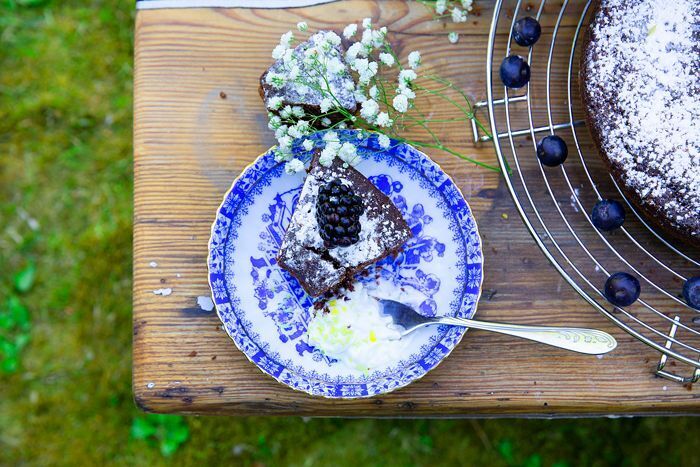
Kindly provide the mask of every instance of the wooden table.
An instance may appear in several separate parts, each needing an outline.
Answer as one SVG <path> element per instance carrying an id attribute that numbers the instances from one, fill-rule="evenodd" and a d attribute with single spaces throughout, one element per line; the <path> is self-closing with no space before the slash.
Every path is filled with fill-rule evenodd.
<path id="1" fill-rule="evenodd" d="M 216 208 L 238 172 L 274 143 L 257 90 L 258 76 L 271 64 L 270 52 L 281 34 L 303 19 L 312 28 L 337 28 L 370 15 L 378 25 L 388 25 L 400 53 L 421 49 L 424 62 L 478 99 L 485 97 L 484 66 L 488 28 L 492 12 L 485 1 L 465 25 L 430 22 L 430 14 L 416 2 L 356 0 L 295 9 L 160 9 L 139 11 L 136 21 L 134 131 L 135 196 L 134 241 L 133 387 L 136 404 L 145 411 L 196 414 L 409 417 L 501 416 L 585 416 L 609 414 L 676 414 L 700 412 L 697 392 L 652 375 L 659 355 L 622 332 L 584 303 L 550 266 L 525 229 L 498 174 L 474 166 L 442 152 L 429 153 L 457 182 L 473 208 L 483 234 L 486 278 L 477 317 L 526 324 L 542 323 L 601 328 L 616 336 L 620 348 L 603 358 L 584 356 L 485 332 L 471 331 L 449 357 L 429 375 L 403 389 L 381 397 L 350 401 L 317 399 L 282 386 L 252 366 L 224 332 L 215 313 L 199 308 L 196 297 L 209 295 L 206 274 L 207 243 Z M 471 135 L 445 124 L 440 133 L 450 145 L 483 162 L 495 162 L 494 151 L 488 144 L 475 149 L 469 142 Z M 462 36 L 457 46 L 447 42 L 446 33 L 458 29 Z M 154 289 L 172 288 L 170 296 L 154 295 Z"/>

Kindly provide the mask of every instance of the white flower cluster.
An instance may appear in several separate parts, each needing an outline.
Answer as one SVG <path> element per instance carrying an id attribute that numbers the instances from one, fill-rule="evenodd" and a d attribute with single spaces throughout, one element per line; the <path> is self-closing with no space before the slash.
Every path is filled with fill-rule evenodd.
<path id="1" fill-rule="evenodd" d="M 452 16 L 454 22 L 466 22 L 467 12 L 471 11 L 473 7 L 473 0 L 450 0 L 452 1 L 444 0 L 437 0 L 435 3 L 435 12 L 439 15 L 443 15 L 449 10 Z"/>
<path id="2" fill-rule="evenodd" d="M 334 158 L 338 157 L 346 163 L 351 165 L 355 165 L 360 161 L 360 157 L 357 152 L 357 147 L 349 142 L 340 142 L 338 134 L 333 131 L 328 131 L 323 136 L 323 141 L 325 142 L 325 146 L 320 155 L 319 159 L 319 163 L 324 166 L 330 166 Z"/>
<path id="3" fill-rule="evenodd" d="M 437 0 L 434 5 L 435 14 L 442 16 L 451 16 L 452 21 L 456 23 L 463 23 L 467 21 L 469 12 L 473 9 L 473 0 Z M 456 43 L 459 38 L 459 34 L 456 32 L 450 32 L 448 35 L 449 42 Z"/>
<path id="4" fill-rule="evenodd" d="M 387 39 L 387 29 L 383 27 L 379 29 L 372 29 L 371 17 L 362 21 L 363 31 L 361 40 L 352 44 L 348 49 L 345 57 L 351 69 L 358 73 L 358 84 L 355 93 L 356 100 L 361 103 L 360 116 L 369 124 L 378 128 L 389 128 L 394 125 L 394 115 L 407 112 L 416 96 L 412 88 L 412 84 L 418 76 L 414 70 L 420 66 L 421 56 L 418 51 L 411 52 L 408 56 L 408 69 L 402 68 Z M 380 66 L 389 69 L 396 66 L 399 70 L 394 96 L 390 103 L 385 87 L 382 83 L 381 89 L 371 82 L 378 72 Z M 343 31 L 348 40 L 357 33 L 356 25 L 350 25 Z M 388 147 L 388 138 L 380 138 L 380 144 L 384 147 Z M 379 103 L 384 104 L 384 111 Z"/>
<path id="5" fill-rule="evenodd" d="M 332 114 L 342 106 L 337 97 L 343 91 L 337 88 L 338 81 L 329 80 L 329 76 L 348 76 L 349 71 L 343 63 L 339 46 L 341 42 L 340 36 L 331 31 L 323 31 L 315 34 L 308 42 L 309 46 L 299 50 L 292 48 L 295 39 L 294 32 L 290 31 L 282 35 L 280 42 L 273 50 L 272 57 L 279 61 L 280 65 L 272 68 L 265 76 L 265 82 L 276 90 L 288 86 L 299 96 L 308 96 L 312 91 L 321 96 L 320 107 L 323 114 Z M 278 144 L 275 153 L 276 161 L 286 162 L 285 169 L 288 173 L 300 172 L 304 167 L 301 161 L 294 158 L 293 147 L 295 140 L 301 140 L 301 147 L 310 152 L 315 146 L 311 140 L 304 138 L 315 132 L 315 126 L 331 126 L 331 120 L 326 116 L 321 117 L 307 114 L 302 106 L 283 105 L 285 100 L 277 94 L 267 98 L 266 104 L 269 111 L 269 128 L 274 131 Z M 354 83 L 352 79 L 344 80 L 351 87 L 345 91 L 350 97 L 354 91 Z M 297 24 L 298 31 L 304 32 L 308 30 L 308 25 L 303 21 Z"/>
<path id="6" fill-rule="evenodd" d="M 291 84 L 301 96 L 310 88 L 320 96 L 318 103 L 320 114 L 308 115 L 300 105 L 285 105 L 283 98 L 278 96 L 268 98 L 266 104 L 269 111 L 269 128 L 274 131 L 278 146 L 275 151 L 276 160 L 286 162 L 285 169 L 289 174 L 303 170 L 303 163 L 294 157 L 293 147 L 297 139 L 305 151 L 312 151 L 317 145 L 307 137 L 319 128 L 328 128 L 322 139 L 320 164 L 327 166 L 337 157 L 347 164 L 353 165 L 360 161 L 357 148 L 351 143 L 342 141 L 334 130 L 346 128 L 348 124 L 377 131 L 379 147 L 388 148 L 392 140 L 382 132 L 392 128 L 397 117 L 411 110 L 415 98 L 414 83 L 418 77 L 416 70 L 421 66 L 421 54 L 414 50 L 407 55 L 407 67 L 402 66 L 388 41 L 386 27 L 374 29 L 371 18 L 364 18 L 361 33 L 357 24 L 347 24 L 342 33 L 347 40 L 358 39 L 351 43 L 343 58 L 341 54 L 341 38 L 333 31 L 324 31 L 314 34 L 307 44 L 292 49 L 295 38 L 292 30 L 284 34 L 271 54 L 281 66 L 275 66 L 265 75 L 265 82 L 274 89 L 282 89 Z M 380 72 L 386 73 L 395 67 L 397 71 L 395 85 L 379 77 Z M 359 104 L 359 118 L 349 112 L 353 105 L 346 105 L 342 97 L 350 98 L 353 104 Z M 303 33 L 309 29 L 305 22 L 299 22 L 296 28 Z M 338 76 L 347 78 L 339 81 Z"/>

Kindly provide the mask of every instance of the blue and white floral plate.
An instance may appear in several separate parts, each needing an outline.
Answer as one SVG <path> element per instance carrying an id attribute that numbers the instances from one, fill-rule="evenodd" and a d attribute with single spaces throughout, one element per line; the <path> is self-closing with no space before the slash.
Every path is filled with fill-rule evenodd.
<path id="1" fill-rule="evenodd" d="M 282 164 L 276 163 L 272 151 L 268 151 L 242 172 L 225 197 L 212 228 L 208 257 L 209 281 L 217 311 L 226 331 L 241 351 L 262 371 L 291 388 L 314 395 L 332 398 L 354 398 L 375 396 L 400 388 L 420 378 L 440 363 L 460 341 L 466 328 L 443 326 L 425 327 L 409 335 L 405 354 L 397 355 L 393 364 L 367 374 L 330 359 L 308 344 L 306 330 L 311 317 L 312 300 L 293 277 L 277 266 L 275 258 L 302 187 L 304 174 L 286 175 Z M 393 141 L 389 150 L 379 148 L 376 135 L 363 136 L 358 131 L 347 130 L 338 132 L 342 140 L 356 144 L 363 161 L 356 167 L 391 199 L 403 214 L 414 234 L 398 257 L 385 259 L 370 277 L 374 280 L 375 275 L 397 287 L 412 288 L 423 297 L 420 312 L 429 315 L 441 314 L 471 318 L 475 313 L 483 279 L 481 242 L 475 221 L 467 203 L 456 185 L 433 161 L 413 147 Z M 312 154 L 298 146 L 294 151 L 307 160 Z M 311 137 L 318 146 L 322 146 L 321 134 Z"/>

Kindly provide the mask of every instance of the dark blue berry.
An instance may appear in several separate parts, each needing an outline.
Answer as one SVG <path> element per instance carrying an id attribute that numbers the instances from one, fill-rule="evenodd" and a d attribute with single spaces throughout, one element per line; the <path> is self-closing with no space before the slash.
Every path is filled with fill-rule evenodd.
<path id="1" fill-rule="evenodd" d="M 641 290 L 640 284 L 637 278 L 625 272 L 618 272 L 611 275 L 606 281 L 604 289 L 604 294 L 607 300 L 614 305 L 622 307 L 631 305 L 639 298 Z"/>
<path id="2" fill-rule="evenodd" d="M 356 240 L 347 236 L 343 236 L 339 238 L 338 238 L 337 242 L 336 242 L 338 246 L 346 247 L 351 245 L 359 240 L 359 238 Z"/>
<path id="3" fill-rule="evenodd" d="M 554 167 L 562 164 L 566 159 L 568 155 L 568 149 L 566 144 L 563 139 L 555 135 L 550 135 L 539 141 L 537 145 L 537 156 L 543 165 L 550 167 Z"/>
<path id="4" fill-rule="evenodd" d="M 512 35 L 514 41 L 521 46 L 528 47 L 534 45 L 540 37 L 541 33 L 541 27 L 538 21 L 531 17 L 526 17 L 517 21 L 513 26 Z"/>
<path id="5" fill-rule="evenodd" d="M 616 200 L 604 199 L 597 202 L 594 206 L 591 215 L 591 219 L 594 225 L 599 229 L 605 231 L 612 231 L 622 226 L 625 220 L 625 210 L 622 204 Z"/>
<path id="6" fill-rule="evenodd" d="M 505 58 L 502 62 L 500 68 L 500 77 L 504 85 L 509 88 L 516 89 L 524 86 L 530 81 L 530 67 L 524 58 L 516 55 L 512 55 Z"/>
<path id="7" fill-rule="evenodd" d="M 685 283 L 683 289 L 683 296 L 686 301 L 688 305 L 696 309 L 700 310 L 700 276 L 696 276 L 688 279 Z"/>

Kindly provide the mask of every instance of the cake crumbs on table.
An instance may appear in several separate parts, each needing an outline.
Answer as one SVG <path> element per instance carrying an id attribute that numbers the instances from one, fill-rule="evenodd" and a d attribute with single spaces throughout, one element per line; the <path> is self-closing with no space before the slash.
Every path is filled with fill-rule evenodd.
<path id="1" fill-rule="evenodd" d="M 212 311 L 214 308 L 214 303 L 210 296 L 198 296 L 197 299 L 197 304 L 200 308 L 201 309 L 205 311 Z"/>

